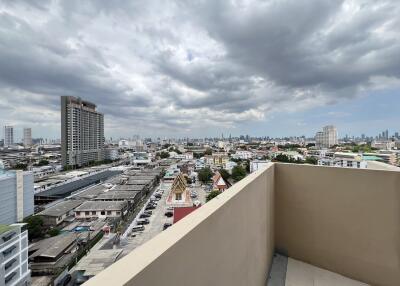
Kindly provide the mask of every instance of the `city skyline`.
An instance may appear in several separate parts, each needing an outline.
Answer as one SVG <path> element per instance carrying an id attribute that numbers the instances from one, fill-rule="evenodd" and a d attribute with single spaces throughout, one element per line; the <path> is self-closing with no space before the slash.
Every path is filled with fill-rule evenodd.
<path id="1" fill-rule="evenodd" d="M 398 6 L 395 1 L 345 1 L 332 3 L 332 1 L 259 2 L 255 1 L 207 1 L 203 2 L 181 1 L 130 3 L 120 2 L 119 7 L 97 2 L 20 2 L 14 1 L 0 3 L 0 126 L 11 125 L 15 128 L 15 141 L 22 139 L 20 129 L 30 127 L 34 138 L 60 138 L 59 96 L 64 95 L 77 96 L 97 103 L 99 111 L 105 114 L 105 136 L 116 138 L 140 134 L 144 137 L 215 137 L 222 134 L 280 137 L 305 135 L 311 137 L 323 126 L 332 124 L 337 127 L 340 137 L 365 134 L 372 137 L 387 129 L 392 133 L 399 131 L 400 116 L 396 108 L 399 104 L 400 76 L 398 72 L 400 48 L 396 41 L 399 35 Z"/>

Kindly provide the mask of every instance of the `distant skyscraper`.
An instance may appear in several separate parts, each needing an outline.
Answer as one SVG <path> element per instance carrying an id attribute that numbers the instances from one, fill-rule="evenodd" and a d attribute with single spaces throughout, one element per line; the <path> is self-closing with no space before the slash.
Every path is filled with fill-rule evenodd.
<path id="1" fill-rule="evenodd" d="M 4 129 L 4 146 L 6 147 L 14 145 L 14 133 L 13 126 L 5 126 Z"/>
<path id="2" fill-rule="evenodd" d="M 64 166 L 81 166 L 86 165 L 91 162 L 104 160 L 104 115 L 96 111 L 96 105 L 90 102 L 70 96 L 61 96 L 61 142 L 62 164 Z"/>
<path id="3" fill-rule="evenodd" d="M 316 147 L 319 148 L 329 148 L 333 146 L 338 144 L 338 135 L 337 130 L 335 126 L 329 125 L 330 126 L 325 126 L 322 131 L 316 133 L 315 139 L 316 141 Z"/>
<path id="4" fill-rule="evenodd" d="M 23 144 L 25 147 L 29 147 L 32 146 L 32 135 L 31 128 L 24 128 L 23 131 Z"/>

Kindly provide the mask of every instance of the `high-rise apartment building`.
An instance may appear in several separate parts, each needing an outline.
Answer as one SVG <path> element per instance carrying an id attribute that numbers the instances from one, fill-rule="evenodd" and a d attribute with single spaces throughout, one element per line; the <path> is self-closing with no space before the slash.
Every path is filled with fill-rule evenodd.
<path id="1" fill-rule="evenodd" d="M 317 132 L 315 137 L 316 143 L 316 147 L 319 148 L 329 148 L 334 145 L 338 144 L 338 135 L 336 127 L 331 125 L 329 125 L 324 127 L 323 126 L 323 130 L 319 132 Z"/>
<path id="2" fill-rule="evenodd" d="M 14 145 L 14 131 L 13 126 L 4 126 L 4 146 L 6 147 Z"/>
<path id="3" fill-rule="evenodd" d="M 31 128 L 24 128 L 23 131 L 23 143 L 24 147 L 28 147 L 32 146 L 32 133 Z"/>
<path id="4" fill-rule="evenodd" d="M 71 96 L 61 96 L 61 144 L 62 162 L 63 166 L 81 166 L 86 165 L 91 162 L 103 160 L 104 142 L 104 115 L 96 111 L 96 105 L 90 102 Z"/>

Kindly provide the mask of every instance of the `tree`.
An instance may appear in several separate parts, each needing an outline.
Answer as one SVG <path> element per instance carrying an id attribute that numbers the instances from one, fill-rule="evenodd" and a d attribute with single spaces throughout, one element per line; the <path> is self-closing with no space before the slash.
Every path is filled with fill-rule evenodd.
<path id="1" fill-rule="evenodd" d="M 165 158 L 169 158 L 170 155 L 169 152 L 163 151 L 159 153 L 160 158 L 165 159 Z"/>
<path id="2" fill-rule="evenodd" d="M 211 148 L 207 148 L 204 153 L 206 155 L 212 155 L 212 149 Z"/>
<path id="3" fill-rule="evenodd" d="M 318 159 L 314 157 L 307 157 L 305 161 L 305 163 L 315 165 L 317 165 L 318 161 Z"/>
<path id="4" fill-rule="evenodd" d="M 217 196 L 222 192 L 219 191 L 213 191 L 209 193 L 206 198 L 206 202 L 210 201 L 211 200 Z"/>
<path id="5" fill-rule="evenodd" d="M 187 176 L 185 177 L 186 179 L 187 184 L 192 184 L 192 179 L 189 177 Z"/>
<path id="6" fill-rule="evenodd" d="M 23 220 L 26 224 L 27 222 L 28 235 L 29 239 L 34 239 L 41 238 L 44 236 L 43 225 L 43 219 L 39 216 L 30 216 L 28 217 L 27 217 Z"/>
<path id="7" fill-rule="evenodd" d="M 52 237 L 59 235 L 61 232 L 58 228 L 53 228 L 51 229 L 46 233 Z"/>
<path id="8" fill-rule="evenodd" d="M 235 182 L 237 182 L 244 178 L 246 176 L 246 172 L 244 168 L 242 166 L 238 165 L 232 169 L 232 177 Z"/>
<path id="9" fill-rule="evenodd" d="M 205 183 L 209 182 L 213 174 L 210 168 L 207 167 L 200 170 L 199 170 L 198 174 L 198 178 L 201 182 Z"/>
<path id="10" fill-rule="evenodd" d="M 44 159 L 40 160 L 36 165 L 37 166 L 44 166 L 49 165 L 49 161 Z"/>
<path id="11" fill-rule="evenodd" d="M 199 159 L 204 156 L 204 153 L 193 153 L 193 157 L 196 159 Z"/>
<path id="12" fill-rule="evenodd" d="M 218 170 L 224 180 L 227 181 L 230 177 L 231 176 L 229 172 L 225 169 L 222 168 Z"/>

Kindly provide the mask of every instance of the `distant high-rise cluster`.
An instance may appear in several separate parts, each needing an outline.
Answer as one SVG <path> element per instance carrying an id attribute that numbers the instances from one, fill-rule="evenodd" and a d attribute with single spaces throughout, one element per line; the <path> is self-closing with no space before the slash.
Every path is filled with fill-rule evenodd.
<path id="1" fill-rule="evenodd" d="M 338 144 L 338 135 L 336 127 L 332 125 L 328 125 L 328 126 L 323 127 L 323 130 L 316 133 L 315 139 L 316 141 L 316 147 L 319 148 L 329 148 L 333 146 Z"/>
<path id="2" fill-rule="evenodd" d="M 14 145 L 14 130 L 13 126 L 5 126 L 4 129 L 4 146 L 7 147 Z"/>
<path id="3" fill-rule="evenodd" d="M 96 105 L 90 102 L 70 96 L 61 96 L 61 143 L 62 165 L 65 166 L 81 166 L 86 165 L 92 162 L 103 160 L 104 152 L 104 115 L 96 111 Z"/>

